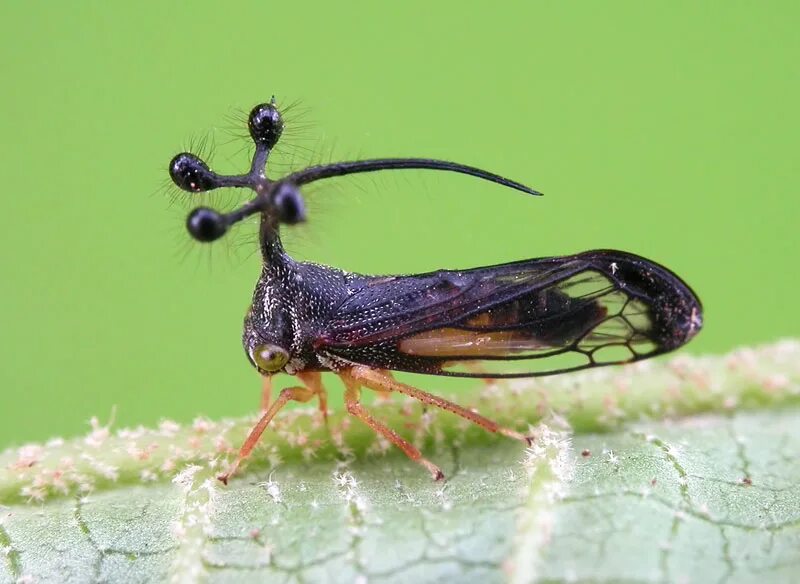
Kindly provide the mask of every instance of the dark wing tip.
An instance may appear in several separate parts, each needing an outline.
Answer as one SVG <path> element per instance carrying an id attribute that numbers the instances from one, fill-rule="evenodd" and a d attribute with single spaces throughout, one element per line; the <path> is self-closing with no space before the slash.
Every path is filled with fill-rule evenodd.
<path id="1" fill-rule="evenodd" d="M 662 352 L 672 351 L 685 344 L 698 334 L 703 325 L 703 311 L 701 302 L 689 285 L 669 269 L 653 261 L 625 252 L 605 250 L 587 253 L 593 264 L 622 285 L 628 294 L 633 293 L 645 298 L 652 312 L 653 322 L 653 329 L 652 333 Z"/>

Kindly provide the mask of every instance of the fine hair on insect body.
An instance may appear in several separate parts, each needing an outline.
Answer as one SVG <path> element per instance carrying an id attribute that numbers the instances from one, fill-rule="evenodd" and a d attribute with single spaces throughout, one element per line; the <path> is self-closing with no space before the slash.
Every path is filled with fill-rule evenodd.
<path id="1" fill-rule="evenodd" d="M 279 226 L 297 224 L 307 220 L 301 187 L 323 179 L 386 170 L 421 169 L 462 173 L 531 195 L 542 194 L 524 185 L 470 165 L 424 158 L 392 158 L 359 160 L 313 165 L 277 179 L 266 176 L 267 159 L 283 133 L 284 123 L 275 100 L 253 107 L 246 122 L 255 150 L 248 172 L 237 175 L 218 175 L 198 156 L 187 151 L 174 156 L 168 168 L 172 181 L 185 192 L 201 193 L 224 187 L 251 189 L 253 198 L 228 214 L 203 206 L 190 211 L 185 224 L 193 238 L 204 243 L 217 240 L 239 221 L 256 214 L 260 217 L 259 242 L 264 264 L 245 317 L 242 340 L 246 356 L 263 377 L 262 414 L 241 447 L 237 459 L 220 479 L 225 483 L 253 449 L 273 417 L 290 401 L 306 402 L 317 397 L 323 417 L 327 415 L 327 400 L 320 373 L 333 371 L 345 384 L 344 403 L 349 412 L 427 469 L 436 481 L 444 474 L 415 447 L 370 414 L 360 401 L 361 388 L 404 394 L 427 405 L 447 410 L 487 429 L 530 444 L 531 438 L 445 399 L 393 379 L 392 371 L 480 378 L 532 377 L 637 361 L 675 350 L 693 338 L 702 327 L 702 305 L 689 286 L 666 267 L 631 253 L 612 250 L 598 250 L 462 270 L 441 270 L 415 275 L 361 275 L 318 264 L 295 261 L 283 250 Z M 302 384 L 282 390 L 274 401 L 270 400 L 271 376 L 281 372 L 296 376 Z"/>

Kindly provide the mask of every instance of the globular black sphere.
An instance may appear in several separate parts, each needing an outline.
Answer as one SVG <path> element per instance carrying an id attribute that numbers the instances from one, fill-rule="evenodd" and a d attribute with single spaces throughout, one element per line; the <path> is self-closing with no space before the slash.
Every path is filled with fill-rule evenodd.
<path id="1" fill-rule="evenodd" d="M 169 170 L 170 176 L 175 184 L 184 191 L 193 192 L 202 192 L 214 189 L 220 185 L 217 177 L 200 158 L 193 154 L 186 152 L 174 156 L 169 165 Z"/>
<path id="2" fill-rule="evenodd" d="M 294 224 L 306 221 L 305 203 L 302 196 L 296 186 L 286 183 L 284 183 L 279 186 L 272 199 L 273 204 L 277 210 L 278 216 L 281 223 L 290 224 Z"/>
<path id="3" fill-rule="evenodd" d="M 279 111 L 275 105 L 271 103 L 264 103 L 256 106 L 252 109 L 248 119 L 248 125 L 250 134 L 253 140 L 258 144 L 266 146 L 267 149 L 271 149 L 278 142 L 283 130 L 283 121 Z"/>
<path id="4" fill-rule="evenodd" d="M 204 207 L 199 207 L 190 212 L 187 218 L 187 229 L 194 239 L 203 242 L 210 242 L 216 240 L 226 233 L 228 226 L 227 221 L 223 215 L 211 209 Z"/>

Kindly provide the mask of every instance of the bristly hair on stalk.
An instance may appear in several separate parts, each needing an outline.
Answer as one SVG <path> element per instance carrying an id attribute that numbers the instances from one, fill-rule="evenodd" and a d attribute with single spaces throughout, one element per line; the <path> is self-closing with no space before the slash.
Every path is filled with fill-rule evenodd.
<path id="1" fill-rule="evenodd" d="M 541 193 L 517 182 L 478 168 L 453 162 L 426 158 L 390 158 L 335 162 L 310 166 L 277 179 L 267 177 L 267 164 L 270 154 L 284 133 L 284 122 L 274 97 L 270 102 L 259 104 L 251 110 L 247 121 L 248 131 L 255 147 L 249 170 L 245 173 L 236 175 L 224 175 L 214 172 L 200 156 L 191 152 L 183 152 L 173 157 L 169 165 L 169 173 L 174 184 L 183 190 L 192 193 L 202 193 L 225 187 L 250 189 L 255 194 L 254 198 L 229 213 L 222 213 L 208 207 L 197 207 L 187 217 L 187 229 L 197 241 L 210 242 L 219 239 L 237 222 L 257 213 L 262 214 L 262 232 L 265 224 L 277 234 L 279 224 L 296 224 L 306 221 L 305 202 L 300 192 L 300 187 L 325 179 L 349 175 L 387 170 L 421 169 L 459 173 L 490 181 L 532 195 L 541 195 Z"/>

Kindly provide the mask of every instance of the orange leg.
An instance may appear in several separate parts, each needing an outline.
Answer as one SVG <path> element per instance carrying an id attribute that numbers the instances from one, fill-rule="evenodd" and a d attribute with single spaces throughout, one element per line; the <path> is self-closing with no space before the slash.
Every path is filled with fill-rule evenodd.
<path id="1" fill-rule="evenodd" d="M 297 377 L 310 389 L 319 397 L 319 408 L 323 418 L 326 423 L 328 414 L 327 403 L 327 393 L 321 382 L 321 374 L 318 372 L 305 372 L 297 374 Z M 272 376 L 262 376 L 261 412 L 268 411 L 271 402 L 272 384 Z"/>
<path id="2" fill-rule="evenodd" d="M 434 480 L 442 480 L 445 476 L 438 467 L 423 457 L 419 450 L 401 437 L 395 432 L 371 416 L 360 403 L 360 382 L 346 372 L 340 374 L 345 384 L 346 388 L 344 399 L 348 413 L 361 420 L 374 431 L 386 438 L 405 453 L 409 458 L 425 467 L 431 474 Z"/>
<path id="3" fill-rule="evenodd" d="M 346 374 L 368 388 L 379 391 L 396 391 L 426 404 L 449 411 L 466 419 L 482 427 L 488 431 L 498 433 L 525 442 L 530 446 L 533 439 L 513 430 L 502 426 L 495 422 L 461 406 L 437 396 L 428 393 L 408 385 L 396 381 L 379 371 L 363 366 L 353 366 Z"/>
<path id="4" fill-rule="evenodd" d="M 296 375 L 314 394 L 318 396 L 319 402 L 319 409 L 322 415 L 323 421 L 327 424 L 328 417 L 327 398 L 327 393 L 321 381 L 321 372 L 301 372 Z"/>
<path id="5" fill-rule="evenodd" d="M 386 402 L 392 400 L 392 391 L 378 390 L 372 389 L 377 392 L 377 397 L 379 402 Z M 382 374 L 387 376 L 388 378 L 393 379 L 393 375 L 391 371 L 387 370 L 379 370 Z"/>
<path id="6" fill-rule="evenodd" d="M 316 394 L 312 389 L 301 387 L 290 387 L 281 391 L 276 401 L 272 403 L 268 410 L 264 412 L 243 443 L 238 454 L 237 458 L 227 473 L 218 476 L 218 479 L 226 485 L 228 480 L 236 471 L 241 462 L 250 455 L 262 434 L 270 422 L 279 411 L 290 401 L 306 402 L 313 398 Z"/>
<path id="7" fill-rule="evenodd" d="M 272 384 L 272 376 L 262 376 L 262 384 L 261 407 L 261 411 L 263 412 L 268 410 L 271 402 Z"/>

